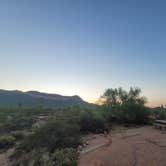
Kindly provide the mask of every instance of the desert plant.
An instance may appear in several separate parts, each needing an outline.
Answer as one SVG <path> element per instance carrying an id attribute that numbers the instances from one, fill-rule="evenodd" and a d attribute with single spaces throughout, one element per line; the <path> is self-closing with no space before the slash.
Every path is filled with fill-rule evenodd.
<path id="1" fill-rule="evenodd" d="M 88 111 L 86 112 L 85 112 L 81 115 L 80 120 L 80 127 L 81 132 L 86 133 L 90 132 L 94 133 L 98 133 L 103 132 L 106 128 L 106 123 L 105 119 L 101 116 L 98 116 L 93 113 L 94 112 Z"/>
<path id="2" fill-rule="evenodd" d="M 126 91 L 121 88 L 117 89 L 107 89 L 103 95 L 102 97 L 103 105 L 103 109 L 105 109 L 111 113 L 111 117 L 118 122 L 125 123 L 139 124 L 143 124 L 148 122 L 149 112 L 147 108 L 145 107 L 146 99 L 145 97 L 140 96 L 141 90 L 138 88 L 133 88 L 131 87 L 128 93 L 127 91 Z"/>
<path id="3" fill-rule="evenodd" d="M 1 136 L 0 139 L 0 149 L 7 149 L 14 145 L 15 141 L 15 138 L 12 136 Z"/>

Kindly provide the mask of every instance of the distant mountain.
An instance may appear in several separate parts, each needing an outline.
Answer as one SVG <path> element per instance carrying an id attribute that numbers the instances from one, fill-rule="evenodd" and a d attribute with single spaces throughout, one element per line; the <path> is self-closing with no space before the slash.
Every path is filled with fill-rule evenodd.
<path id="1" fill-rule="evenodd" d="M 84 101 L 78 96 L 64 96 L 56 94 L 43 93 L 36 91 L 31 91 L 25 92 L 14 90 L 16 91 L 0 90 L 0 105 L 1 107 L 6 106 L 18 106 L 20 105 L 24 107 L 38 106 L 55 107 L 62 107 L 75 106 L 86 107 L 90 107 L 94 106 L 94 105 Z"/>

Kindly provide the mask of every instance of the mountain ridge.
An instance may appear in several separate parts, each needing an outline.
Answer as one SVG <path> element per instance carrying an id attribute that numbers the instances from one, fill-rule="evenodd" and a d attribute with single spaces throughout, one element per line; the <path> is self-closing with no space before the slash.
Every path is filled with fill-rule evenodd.
<path id="1" fill-rule="evenodd" d="M 77 95 L 71 96 L 65 96 L 57 94 L 52 93 L 48 93 L 36 91 L 33 90 L 24 92 L 19 90 L 8 90 L 0 89 L 0 106 L 16 106 L 20 105 L 25 106 L 39 106 L 56 107 L 60 107 L 77 106 L 75 105 L 82 107 L 90 107 L 94 105 L 94 104 L 84 101 L 81 97 Z"/>

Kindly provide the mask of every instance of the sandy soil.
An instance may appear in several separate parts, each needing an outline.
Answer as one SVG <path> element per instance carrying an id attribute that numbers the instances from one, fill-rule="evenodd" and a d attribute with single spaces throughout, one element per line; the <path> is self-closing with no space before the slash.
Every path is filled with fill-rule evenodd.
<path id="1" fill-rule="evenodd" d="M 14 149 L 12 149 L 14 148 L 10 149 L 7 151 L 3 153 L 0 153 L 0 166 L 9 166 L 9 156 L 13 153 Z"/>
<path id="2" fill-rule="evenodd" d="M 147 127 L 135 128 L 126 130 L 122 129 L 123 130 L 117 130 L 113 131 L 112 136 L 112 143 L 113 144 L 109 145 L 106 143 L 106 146 L 103 146 L 87 153 L 83 153 L 80 155 L 79 166 L 166 166 L 166 133 L 162 133 L 160 130 L 154 129 L 154 128 L 150 126 L 145 126 Z M 84 151 L 88 151 L 88 149 L 92 149 L 94 146 L 102 144 L 104 142 L 108 142 L 108 138 L 106 138 L 100 135 L 96 135 L 96 136 L 89 140 L 89 145 L 88 145 L 82 150 Z"/>
<path id="3" fill-rule="evenodd" d="M 0 166 L 7 166 L 8 164 L 7 160 L 8 162 L 8 160 L 5 154 L 3 153 L 1 154 L 0 155 Z"/>

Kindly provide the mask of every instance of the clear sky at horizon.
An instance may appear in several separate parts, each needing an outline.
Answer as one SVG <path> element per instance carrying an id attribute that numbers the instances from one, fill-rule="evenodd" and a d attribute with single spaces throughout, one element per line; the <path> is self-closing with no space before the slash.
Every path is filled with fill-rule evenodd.
<path id="1" fill-rule="evenodd" d="M 115 88 L 120 86 L 127 90 L 131 86 L 136 86 L 141 88 L 144 94 L 148 99 L 150 105 L 155 105 L 166 104 L 166 64 L 166 2 L 162 0 L 84 0 L 2 0 L 0 3 L 0 80 L 0 89 L 37 90 L 45 92 L 58 93 L 64 95 L 79 95 L 84 99 L 88 101 L 93 102 L 97 100 L 106 88 Z"/>

